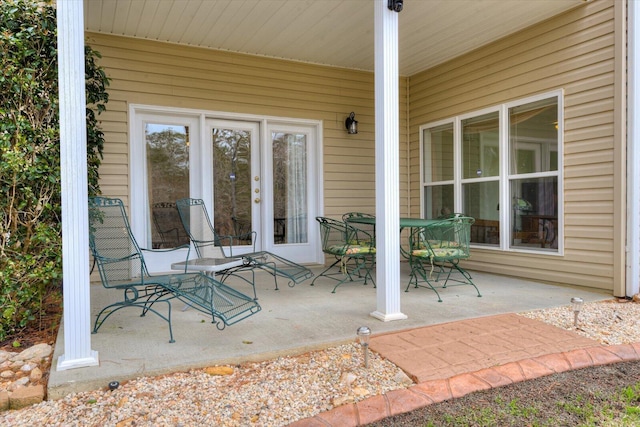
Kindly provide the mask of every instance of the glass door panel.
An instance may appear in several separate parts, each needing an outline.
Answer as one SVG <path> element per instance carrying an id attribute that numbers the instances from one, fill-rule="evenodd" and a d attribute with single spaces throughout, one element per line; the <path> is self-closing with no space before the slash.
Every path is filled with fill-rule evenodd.
<path id="1" fill-rule="evenodd" d="M 159 123 L 145 123 L 145 133 L 148 193 L 148 206 L 151 242 L 151 248 L 170 248 L 188 244 L 189 240 L 180 221 L 175 205 L 176 200 L 189 196 L 189 127 Z"/>
<path id="2" fill-rule="evenodd" d="M 214 212 L 213 225 L 220 236 L 245 236 L 235 242 L 240 245 L 252 245 L 251 232 L 254 228 L 252 218 L 252 144 L 251 130 L 240 129 L 212 128 L 213 160 Z"/>
<path id="3" fill-rule="evenodd" d="M 274 226 L 273 231 L 274 245 L 294 243 L 308 243 L 308 200 L 307 177 L 307 135 L 303 133 L 298 134 L 294 133 L 272 132 L 273 191 L 273 218 Z"/>

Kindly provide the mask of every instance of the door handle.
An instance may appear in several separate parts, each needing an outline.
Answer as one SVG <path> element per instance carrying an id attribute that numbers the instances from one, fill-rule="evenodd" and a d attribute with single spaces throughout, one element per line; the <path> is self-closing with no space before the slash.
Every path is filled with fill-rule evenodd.
<path id="1" fill-rule="evenodd" d="M 260 203 L 261 199 L 259 198 L 255 198 L 254 201 L 256 203 Z"/>

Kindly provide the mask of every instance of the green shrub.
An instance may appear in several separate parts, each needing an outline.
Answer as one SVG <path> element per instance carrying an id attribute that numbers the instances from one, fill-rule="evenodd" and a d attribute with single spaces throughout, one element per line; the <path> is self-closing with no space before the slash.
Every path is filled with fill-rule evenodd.
<path id="1" fill-rule="evenodd" d="M 46 291 L 52 286 L 61 286 L 60 165 L 59 112 L 57 54 L 57 34 L 55 8 L 48 2 L 38 2 L 30 0 L 2 0 L 0 4 L 0 275 L 0 342 L 5 340 L 38 318 Z M 103 111 L 108 98 L 106 91 L 108 80 L 96 61 L 100 54 L 86 47 L 86 62 L 87 103 L 92 107 L 87 109 L 87 150 L 89 194 L 98 194 L 98 167 L 102 157 L 103 135 L 98 126 L 96 115 Z"/>

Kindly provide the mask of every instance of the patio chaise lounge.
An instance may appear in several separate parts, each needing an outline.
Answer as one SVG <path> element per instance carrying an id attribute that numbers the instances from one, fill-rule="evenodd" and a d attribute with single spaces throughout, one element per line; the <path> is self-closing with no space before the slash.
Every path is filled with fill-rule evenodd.
<path id="1" fill-rule="evenodd" d="M 255 269 L 266 271 L 274 277 L 275 289 L 278 290 L 278 276 L 286 279 L 290 287 L 313 276 L 310 269 L 268 251 L 255 251 L 256 233 L 252 231 L 244 235 L 236 236 L 222 236 L 217 233 L 212 225 L 207 211 L 202 199 L 185 198 L 178 200 L 176 204 L 183 226 L 194 245 L 199 258 L 206 259 L 226 259 L 240 256 L 245 259 L 244 269 L 254 273 Z M 253 246 L 250 252 L 233 254 L 233 247 L 240 241 L 251 241 Z M 224 249 L 226 245 L 231 253 L 226 253 Z"/>
<path id="2" fill-rule="evenodd" d="M 238 322 L 262 310 L 256 300 L 202 273 L 184 273 L 157 275 L 149 275 L 142 251 L 153 251 L 140 248 L 131 231 L 122 200 L 101 197 L 89 198 L 89 239 L 91 251 L 99 271 L 102 283 L 105 288 L 123 291 L 122 300 L 108 305 L 101 310 L 96 318 L 93 333 L 97 332 L 106 319 L 119 310 L 128 307 L 137 307 L 142 310 L 141 318 L 151 311 L 167 322 L 169 326 L 170 342 L 174 342 L 171 321 L 171 300 L 178 299 L 212 318 L 212 322 L 220 329 Z M 167 315 L 156 310 L 155 304 L 159 302 L 167 303 Z"/>

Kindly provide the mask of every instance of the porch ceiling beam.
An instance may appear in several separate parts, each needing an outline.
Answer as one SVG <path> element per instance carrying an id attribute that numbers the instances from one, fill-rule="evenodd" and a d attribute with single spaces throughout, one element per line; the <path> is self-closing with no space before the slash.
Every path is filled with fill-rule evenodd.
<path id="1" fill-rule="evenodd" d="M 71 0 L 57 0 L 59 98 L 61 159 L 62 236 L 63 282 L 63 299 L 64 307 L 63 316 L 64 354 L 58 358 L 57 371 L 99 365 L 98 352 L 91 350 L 90 291 L 88 244 L 88 206 L 86 140 L 86 111 L 83 2 Z"/>
<path id="2" fill-rule="evenodd" d="M 374 0 L 375 37 L 375 141 L 376 233 L 376 293 L 377 309 L 370 315 L 384 321 L 399 320 L 408 318 L 400 311 L 400 272 L 399 199 L 399 78 L 398 55 L 398 13 L 387 9 L 387 0 Z"/>

